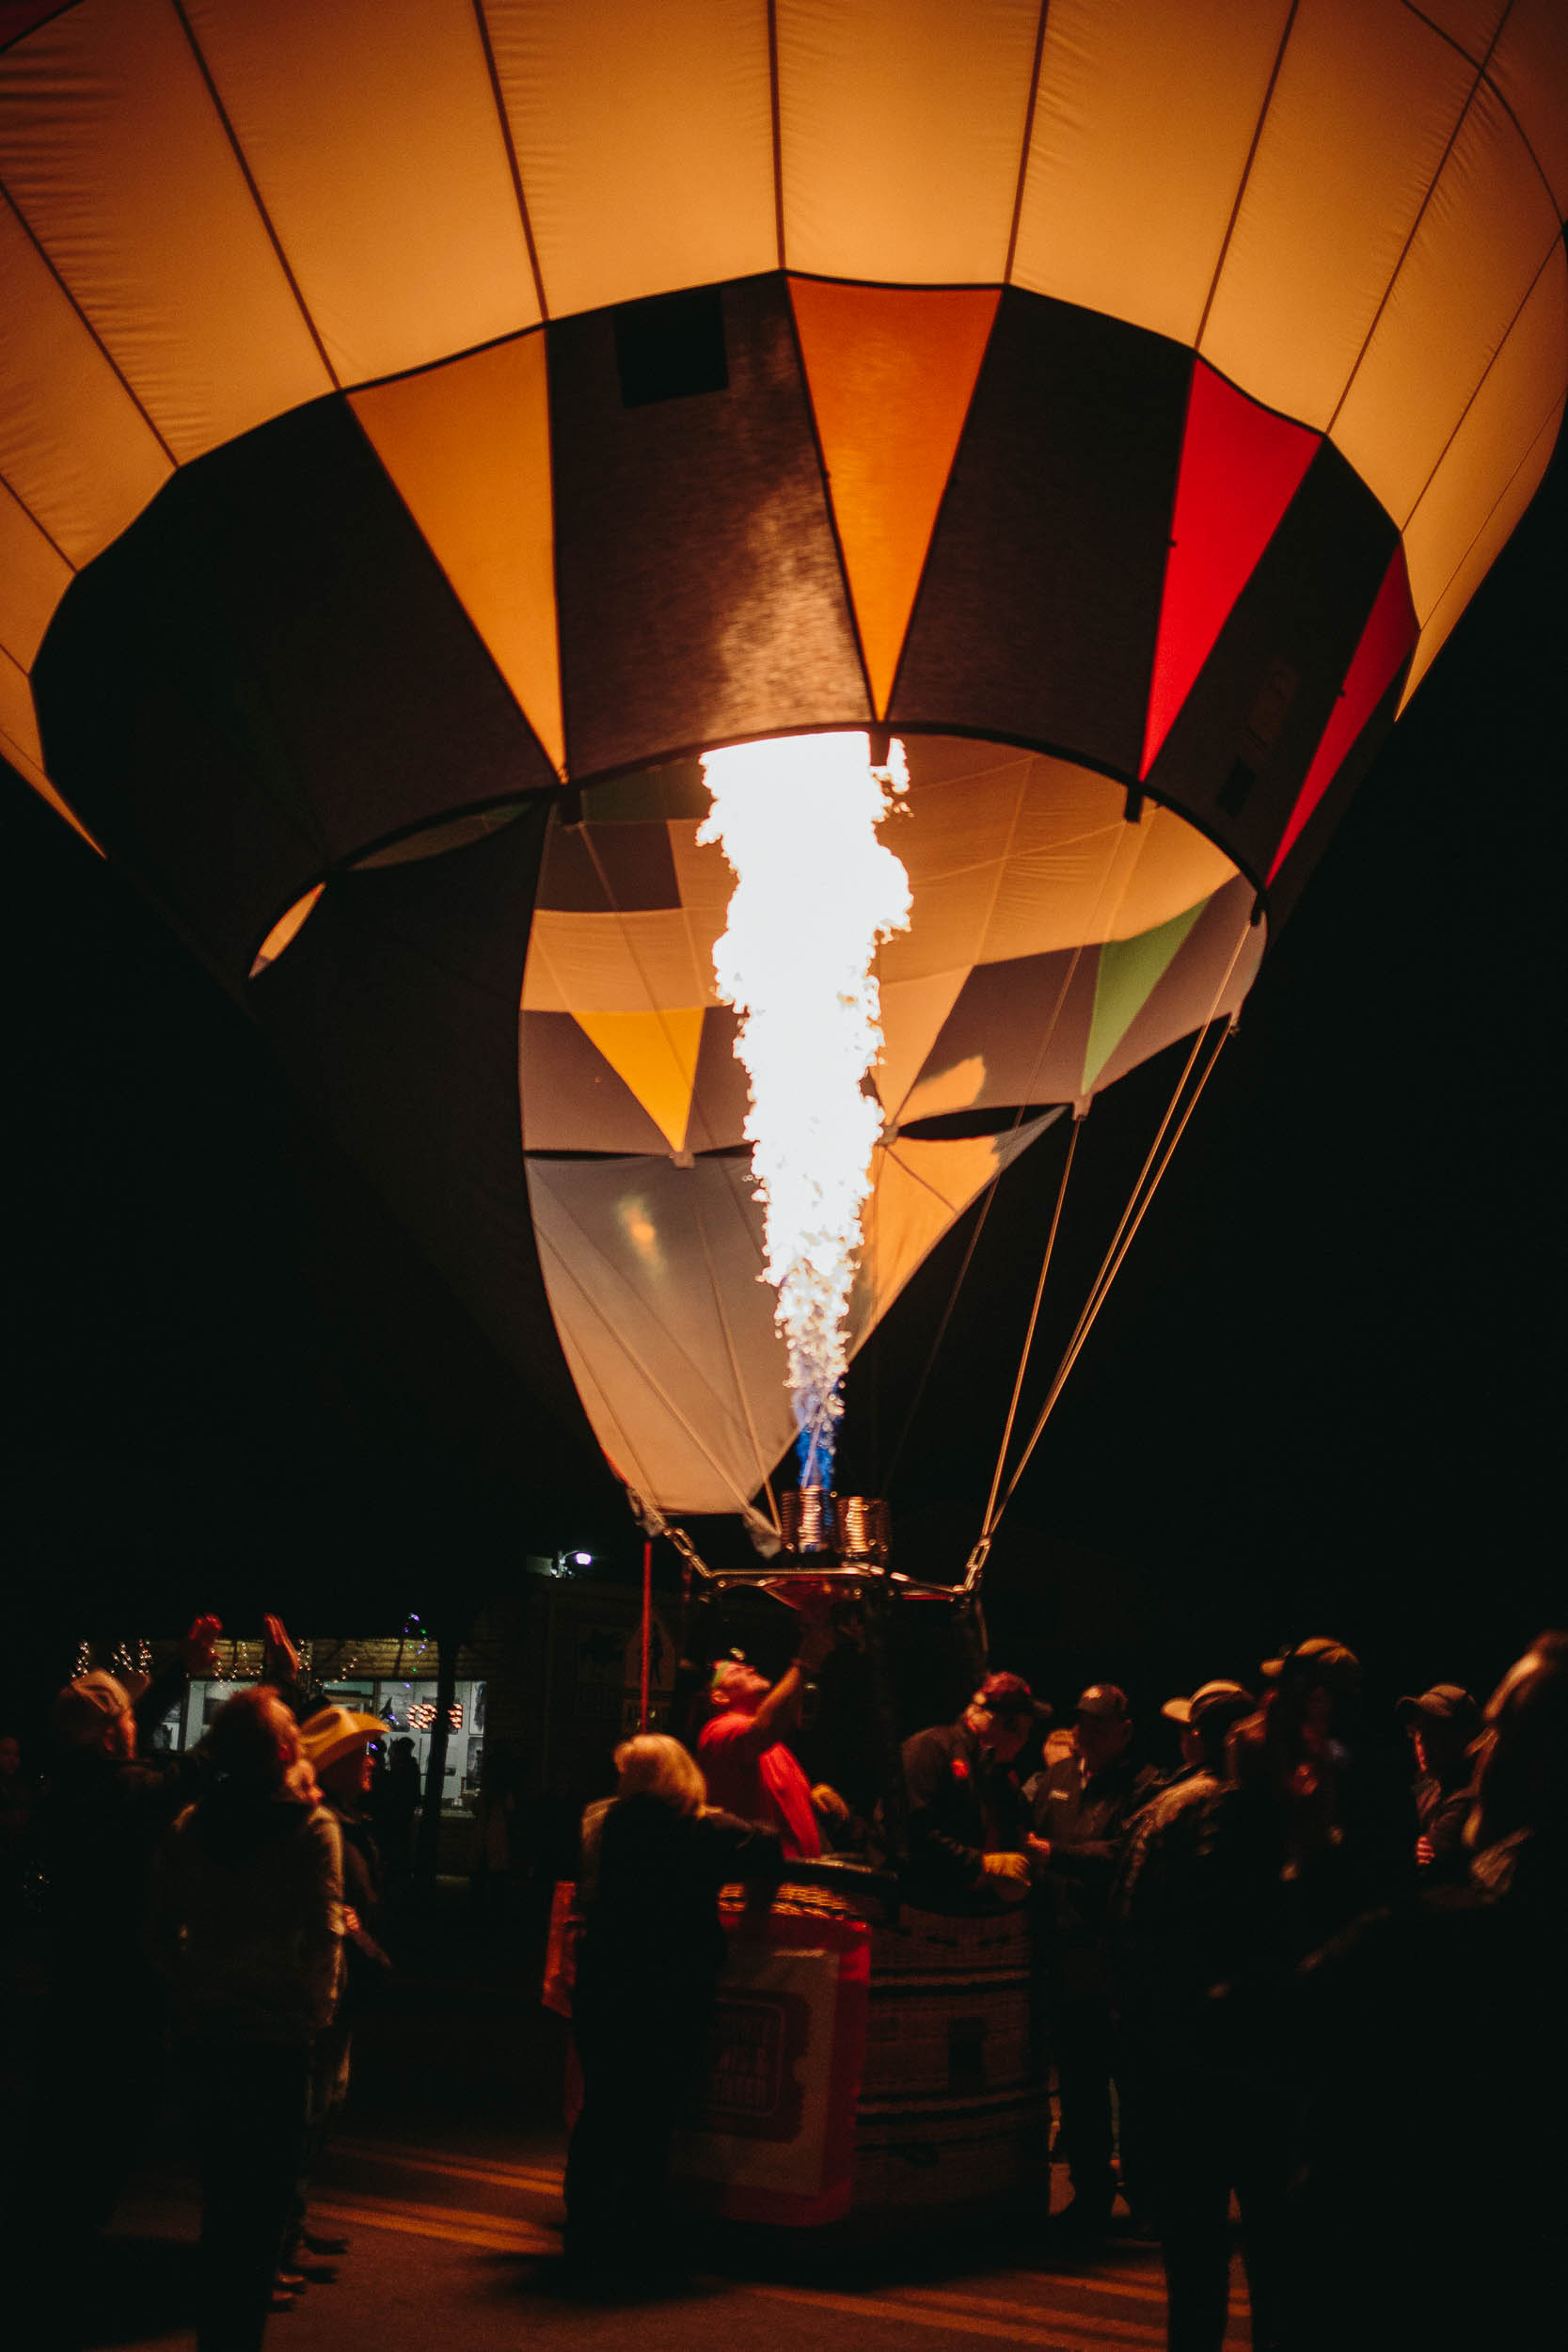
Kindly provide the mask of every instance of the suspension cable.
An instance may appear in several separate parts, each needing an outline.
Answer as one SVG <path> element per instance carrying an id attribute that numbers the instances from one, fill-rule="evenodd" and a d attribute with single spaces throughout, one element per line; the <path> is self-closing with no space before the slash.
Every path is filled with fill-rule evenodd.
<path id="1" fill-rule="evenodd" d="M 989 1514 L 983 1538 L 989 1546 L 1022 1478 L 1116 1278 L 1233 1026 L 1227 1019 L 1141 1196 L 1131 1199 L 1045 1398 L 1030 1436 L 994 1515 Z M 1160 1131 L 1163 1136 L 1175 1108 L 1174 1100 Z M 1200 1046 L 1208 1035 L 1208 1024 L 1199 1039 Z"/>
<path id="2" fill-rule="evenodd" d="M 1080 1120 L 1073 1119 L 1033 1302 L 987 1502 L 983 1526 L 990 1529 L 1015 1423 L 1019 1404 L 1031 1352 L 1078 1137 Z"/>
<path id="3" fill-rule="evenodd" d="M 1206 1043 L 1251 929 L 1250 922 L 1241 931 L 1185 1062 L 1097 1275 L 1075 1325 L 1032 1432 L 999 1503 L 996 1499 L 1001 1465 L 993 1481 L 981 1534 L 966 1565 L 966 1590 L 976 1584 L 1002 1517 L 1010 1502 L 1072 1369 L 1225 1043 L 1236 1025 L 1234 1013 L 1225 1016 L 1225 1026 L 1186 1102 L 1168 1145 L 1165 1138 Z M 1022 1364 L 1014 1402 L 1023 1375 Z"/>

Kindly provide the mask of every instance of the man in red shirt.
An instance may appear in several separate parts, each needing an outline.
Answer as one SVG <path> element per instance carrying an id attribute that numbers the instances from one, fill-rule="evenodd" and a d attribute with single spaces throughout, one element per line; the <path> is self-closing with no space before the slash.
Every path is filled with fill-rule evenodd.
<path id="1" fill-rule="evenodd" d="M 797 1726 L 805 1679 L 818 1667 L 833 1645 L 833 1632 L 826 1623 L 807 1627 L 796 1658 L 776 1685 L 744 1661 L 724 1660 L 715 1668 L 710 1686 L 711 1715 L 700 1731 L 696 1749 L 713 1804 L 740 1818 L 779 1828 L 786 1858 L 812 1859 L 820 1856 L 822 1847 L 812 1788 L 783 1736 Z M 830 1812 L 842 1804 L 823 1790 Z"/>

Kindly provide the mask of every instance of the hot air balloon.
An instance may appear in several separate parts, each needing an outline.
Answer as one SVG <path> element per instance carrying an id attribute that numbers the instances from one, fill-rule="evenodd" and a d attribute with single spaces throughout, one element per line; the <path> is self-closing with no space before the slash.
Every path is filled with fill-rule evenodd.
<path id="1" fill-rule="evenodd" d="M 859 730 L 906 746 L 910 927 L 880 949 L 880 1134 L 848 1331 L 860 1343 L 942 1233 L 1043 1128 L 1177 1039 L 1222 1034 L 1374 751 L 1528 502 L 1553 449 L 1568 383 L 1568 47 L 1552 0 L 1265 0 L 1241 12 L 1208 0 L 991 0 L 960 11 L 902 0 L 86 0 L 10 4 L 0 15 L 0 749 L 147 892 L 253 1013 L 477 1318 L 560 1417 L 584 1413 L 617 1471 L 656 1512 L 738 1511 L 759 1525 L 792 1425 L 742 1136 L 747 1089 L 711 965 L 730 878 L 704 821 L 703 755 L 724 744 Z"/>
<path id="2" fill-rule="evenodd" d="M 882 828 L 910 878 L 909 922 L 882 936 L 871 1190 L 847 1329 L 863 1340 L 941 1236 L 1041 1131 L 1178 1040 L 1196 1041 L 1046 1404 L 1057 1391 L 1259 961 L 1378 747 L 1528 503 L 1553 452 L 1568 388 L 1568 31 L 1557 0 L 195 0 L 0 1 L 0 753 L 151 898 L 268 1031 L 295 1078 L 558 1424 L 584 1416 L 646 1518 L 729 1510 L 770 1534 L 773 1470 L 794 1429 L 746 1146 L 748 1090 L 711 959 L 732 896 L 703 762 L 735 746 L 863 734 L 868 764 L 908 758 L 904 813 Z M 986 2091 L 998 2179 L 1037 2091 L 1021 2049 L 1008 2092 Z M 951 2084 L 941 2108 L 974 2179 L 977 2142 Z M 847 2139 L 812 2218 L 848 2196 Z M 1000 1461 L 968 1582 L 1006 1499 Z"/>

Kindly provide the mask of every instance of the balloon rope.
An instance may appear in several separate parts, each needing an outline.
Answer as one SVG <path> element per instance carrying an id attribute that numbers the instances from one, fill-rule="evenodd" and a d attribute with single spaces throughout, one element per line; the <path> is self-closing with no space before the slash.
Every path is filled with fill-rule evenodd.
<path id="1" fill-rule="evenodd" d="M 1022 1387 L 1030 1357 L 1079 1133 L 1079 1120 L 1073 1120 L 1034 1298 L 987 1503 L 984 1523 L 988 1531 L 992 1527 L 992 1517 L 1011 1439 Z"/>
<path id="2" fill-rule="evenodd" d="M 1097 1276 L 1085 1303 L 1030 1437 L 999 1505 L 994 1481 L 980 1540 L 988 1547 L 1015 1491 L 1125 1256 L 1230 1031 L 1228 1021 L 1194 1089 L 1163 1156 L 1161 1150 L 1231 979 L 1252 925 L 1243 926 L 1193 1044 Z"/>
<path id="3" fill-rule="evenodd" d="M 993 1518 L 990 1518 L 985 1533 L 991 1537 L 1017 1487 L 1150 1203 L 1231 1029 L 1227 1021 L 1217 1041 L 1134 1212 L 1135 1190 L 1052 1383 L 1033 1430 Z M 1161 1131 L 1163 1136 L 1171 1117 L 1168 1111 Z M 1199 1038 L 1200 1045 L 1208 1033 L 1208 1024 Z"/>
<path id="4" fill-rule="evenodd" d="M 891 1491 L 894 1475 L 913 1425 L 991 1208 L 1004 1168 L 999 1166 L 984 1190 L 977 1216 L 972 1228 L 961 1261 L 888 1466 L 882 1490 Z M 1048 1022 L 1041 1028 L 1028 1082 L 1006 1135 L 1014 1136 L 1024 1120 L 1042 1064 L 1085 949 L 1082 941 L 1074 946 Z"/>

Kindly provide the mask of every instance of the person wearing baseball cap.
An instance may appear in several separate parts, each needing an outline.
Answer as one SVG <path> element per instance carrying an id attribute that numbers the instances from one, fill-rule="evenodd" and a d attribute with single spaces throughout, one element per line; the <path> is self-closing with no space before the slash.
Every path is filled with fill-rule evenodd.
<path id="1" fill-rule="evenodd" d="M 1190 1697 L 1176 1696 L 1163 1704 L 1161 1714 L 1179 1727 L 1183 1769 L 1167 1784 L 1174 1788 L 1197 1772 L 1217 1775 L 1223 1764 L 1225 1741 L 1232 1725 L 1253 1712 L 1258 1702 L 1244 1687 L 1231 1680 L 1214 1679 L 1202 1684 Z"/>
<path id="2" fill-rule="evenodd" d="M 1418 1825 L 1415 1857 L 1424 1885 L 1463 1884 L 1468 1874 L 1468 1854 L 1464 1840 L 1472 1774 L 1471 1747 L 1481 1729 L 1481 1708 L 1472 1694 L 1458 1684 L 1438 1683 L 1418 1696 L 1403 1697 L 1396 1704 L 1396 1717 L 1410 1737 L 1417 1772 L 1414 1790 Z"/>
<path id="3" fill-rule="evenodd" d="M 1051 1711 L 1037 1705 L 1027 1682 L 1014 1673 L 993 1672 L 987 1675 L 957 1722 L 919 1731 L 904 1743 L 902 1754 L 909 1807 L 910 1853 L 906 1878 L 912 1900 L 939 1910 L 977 1911 L 1025 1899 L 1034 1873 L 1026 1844 L 1027 1817 L 1014 1767 L 1037 1722 Z"/>
<path id="4" fill-rule="evenodd" d="M 1052 2012 L 1060 2108 L 1056 2150 L 1068 2164 L 1072 2194 L 1054 2229 L 1076 2245 L 1088 2245 L 1104 2233 L 1117 2191 L 1112 2103 L 1112 2081 L 1119 2081 L 1111 2004 L 1107 1940 L 1109 1902 L 1127 1827 L 1158 1785 L 1152 1768 L 1137 1765 L 1132 1754 L 1133 1724 L 1127 1693 L 1106 1681 L 1084 1689 L 1074 1708 L 1070 1753 L 1047 1766 L 1025 1788 L 1035 1825 L 1028 1850 L 1043 1871 L 1053 1912 L 1055 1968 Z"/>

